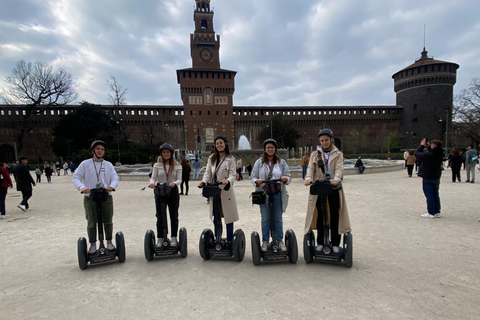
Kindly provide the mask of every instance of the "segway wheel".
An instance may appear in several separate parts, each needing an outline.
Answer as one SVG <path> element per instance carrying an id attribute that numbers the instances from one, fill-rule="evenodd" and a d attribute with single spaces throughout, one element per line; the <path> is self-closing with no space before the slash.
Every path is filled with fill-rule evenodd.
<path id="1" fill-rule="evenodd" d="M 253 264 L 257 266 L 260 265 L 261 255 L 262 257 L 261 248 L 259 235 L 255 230 L 251 235 L 252 258 L 252 260 Z"/>
<path id="2" fill-rule="evenodd" d="M 117 232 L 115 237 L 117 248 L 119 262 L 123 263 L 126 259 L 125 246 L 124 240 L 124 236 L 122 232 Z"/>
<path id="3" fill-rule="evenodd" d="M 307 263 L 311 263 L 313 260 L 313 249 L 314 239 L 313 232 L 311 229 L 304 237 L 303 250 L 304 248 L 304 258 L 306 262 Z"/>
<path id="4" fill-rule="evenodd" d="M 296 236 L 293 230 L 289 229 L 285 234 L 286 244 L 288 251 L 288 257 L 290 262 L 292 263 L 296 263 L 298 259 L 298 248 L 297 243 Z"/>
<path id="5" fill-rule="evenodd" d="M 144 241 L 144 249 L 145 257 L 147 261 L 152 261 L 154 257 L 154 248 L 155 234 L 153 230 L 147 230 Z"/>
<path id="6" fill-rule="evenodd" d="M 353 267 L 353 235 L 349 232 L 344 234 L 344 248 L 345 262 L 345 266 L 349 268 Z"/>
<path id="7" fill-rule="evenodd" d="M 187 257 L 187 232 L 185 228 L 183 227 L 182 227 L 179 232 L 180 248 L 181 257 L 183 258 Z"/>
<path id="8" fill-rule="evenodd" d="M 233 243 L 233 255 L 235 260 L 239 262 L 243 260 L 245 253 L 245 236 L 244 232 L 240 229 L 238 229 L 234 232 Z"/>
<path id="9" fill-rule="evenodd" d="M 199 242 L 199 252 L 201 257 L 205 260 L 209 260 L 210 258 L 210 254 L 208 250 L 213 243 L 214 242 L 214 238 L 212 230 L 208 229 L 205 229 L 202 233 Z"/>
<path id="10" fill-rule="evenodd" d="M 80 237 L 77 242 L 78 259 L 79 267 L 82 271 L 83 270 L 87 268 L 87 242 L 85 238 L 84 237 Z"/>

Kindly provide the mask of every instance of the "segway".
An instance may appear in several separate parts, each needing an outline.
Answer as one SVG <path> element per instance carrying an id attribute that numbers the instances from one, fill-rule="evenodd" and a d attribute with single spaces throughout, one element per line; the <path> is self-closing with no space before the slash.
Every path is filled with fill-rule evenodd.
<path id="1" fill-rule="evenodd" d="M 260 237 L 257 231 L 252 232 L 251 237 L 252 256 L 253 264 L 259 266 L 261 260 L 266 261 L 288 261 L 292 263 L 296 263 L 298 259 L 298 251 L 296 235 L 292 229 L 288 229 L 285 233 L 285 243 L 288 251 L 281 251 L 278 246 L 275 230 L 274 207 L 273 196 L 277 194 L 279 190 L 273 187 L 273 184 L 278 184 L 282 179 L 272 179 L 270 180 L 264 181 L 264 189 L 268 196 L 268 203 L 270 219 L 270 232 L 272 240 L 268 245 L 266 253 L 262 251 L 261 246 Z"/>
<path id="2" fill-rule="evenodd" d="M 157 247 L 155 244 L 155 234 L 153 230 L 148 230 L 145 235 L 144 246 L 145 257 L 148 261 L 152 261 L 155 256 L 166 256 L 175 255 L 180 252 L 182 258 L 187 257 L 187 231 L 183 226 L 179 231 L 179 240 L 177 246 L 173 247 L 171 246 L 171 242 L 167 236 L 167 198 L 171 189 L 168 183 L 158 183 L 155 187 L 154 193 L 156 198 L 160 200 L 160 212 L 162 216 L 164 240 L 162 247 Z"/>
<path id="3" fill-rule="evenodd" d="M 217 232 L 215 237 L 213 231 L 207 228 L 203 230 L 199 242 L 199 251 L 201 256 L 204 260 L 208 260 L 213 257 L 220 258 L 228 258 L 233 256 L 236 261 L 242 261 L 245 254 L 245 237 L 244 232 L 240 229 L 235 230 L 232 241 L 228 241 L 227 238 L 222 238 L 223 229 L 221 215 L 222 210 L 221 201 L 221 193 L 222 189 L 218 187 L 222 182 L 210 182 L 212 183 L 207 183 L 203 186 L 202 195 L 207 198 L 212 197 L 213 199 L 213 214 L 215 218 Z M 229 185 L 224 188 L 228 191 Z"/>
<path id="4" fill-rule="evenodd" d="M 352 245 L 353 239 L 352 233 L 348 232 L 343 235 L 343 247 L 340 247 L 339 253 L 334 253 L 332 249 L 332 244 L 329 238 L 330 238 L 329 224 L 327 210 L 327 195 L 332 194 L 332 187 L 327 176 L 327 180 L 318 180 L 312 183 L 310 190 L 310 194 L 317 195 L 322 198 L 320 202 L 321 207 L 316 206 L 318 214 L 322 213 L 322 217 L 317 217 L 317 219 L 323 219 L 323 224 L 324 228 L 323 231 L 324 245 L 322 251 L 315 251 L 315 235 L 312 229 L 304 236 L 304 258 L 307 263 L 310 263 L 315 260 L 322 261 L 340 263 L 344 261 L 346 267 L 350 268 L 353 264 L 353 249 Z M 321 232 L 319 229 L 317 232 Z"/>
<path id="5" fill-rule="evenodd" d="M 101 188 L 95 188 L 90 190 L 90 196 L 94 202 L 96 202 L 98 220 L 97 222 L 98 236 L 100 244 L 95 254 L 87 254 L 87 241 L 84 237 L 80 237 L 77 243 L 77 247 L 79 267 L 83 270 L 87 268 L 88 261 L 91 265 L 115 260 L 117 256 L 120 263 L 123 263 L 126 259 L 124 239 L 124 236 L 122 232 L 117 232 L 115 236 L 116 248 L 114 251 L 110 251 L 105 248 L 104 241 L 104 227 L 102 217 L 102 212 L 101 203 L 107 200 L 109 193 L 105 190 L 107 189 L 99 187 Z"/>

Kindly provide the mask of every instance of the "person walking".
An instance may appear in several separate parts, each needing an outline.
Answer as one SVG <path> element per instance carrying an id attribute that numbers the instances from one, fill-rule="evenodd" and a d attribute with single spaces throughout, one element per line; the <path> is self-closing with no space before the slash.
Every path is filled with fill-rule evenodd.
<path id="1" fill-rule="evenodd" d="M 222 189 L 221 194 L 221 204 L 224 220 L 226 225 L 227 241 L 231 242 L 233 238 L 234 222 L 238 221 L 239 217 L 233 185 L 236 179 L 236 163 L 235 158 L 229 153 L 228 141 L 226 137 L 222 135 L 218 135 L 214 141 L 214 149 L 207 162 L 207 166 L 202 180 L 199 184 L 199 187 L 203 187 L 206 183 L 218 181 L 221 182 L 220 188 Z M 213 215 L 213 201 L 209 201 L 210 205 L 210 218 L 212 219 L 215 226 L 215 236 L 218 232 L 217 227 L 217 222 Z"/>
<path id="2" fill-rule="evenodd" d="M 28 166 L 28 158 L 24 157 L 21 157 L 18 164 L 14 168 L 13 173 L 16 181 L 17 191 L 22 191 L 22 199 L 21 203 L 16 207 L 20 208 L 23 212 L 25 212 L 30 209 L 28 201 L 32 196 L 33 192 L 33 188 L 36 184 L 31 175 Z"/>
<path id="3" fill-rule="evenodd" d="M 243 168 L 242 159 L 239 157 L 236 163 L 236 171 L 238 175 L 238 181 L 243 180 L 242 171 Z"/>
<path id="4" fill-rule="evenodd" d="M 41 177 L 43 173 L 43 171 L 40 167 L 36 166 L 34 171 L 36 175 L 36 183 L 41 183 Z"/>
<path id="5" fill-rule="evenodd" d="M 61 172 L 62 166 L 59 161 L 56 161 L 55 166 L 56 170 L 55 168 L 57 176 L 60 176 Z"/>
<path id="6" fill-rule="evenodd" d="M 442 171 L 443 156 L 442 141 L 438 140 L 432 140 L 430 145 L 427 139 L 423 139 L 415 154 L 416 158 L 420 160 L 421 164 L 418 175 L 423 178 L 422 185 L 423 190 L 427 203 L 427 212 L 421 215 L 422 217 L 435 218 L 440 218 L 441 210 L 441 204 L 439 194 L 439 188 Z"/>
<path id="7" fill-rule="evenodd" d="M 307 170 L 309 159 L 309 153 L 306 153 L 302 158 L 301 162 L 302 170 L 302 179 L 305 180 L 305 178 Z"/>
<path id="8" fill-rule="evenodd" d="M 263 156 L 256 161 L 253 168 L 251 179 L 256 191 L 263 191 L 264 181 L 272 179 L 280 179 L 282 183 L 279 182 L 281 192 L 273 196 L 274 210 L 274 215 L 275 235 L 280 251 L 287 251 L 283 238 L 283 214 L 286 210 L 289 196 L 286 187 L 291 181 L 291 176 L 288 165 L 285 160 L 280 158 L 276 155 L 277 147 L 277 142 L 273 139 L 268 139 L 263 142 L 264 150 Z M 268 205 L 269 201 L 268 198 L 268 193 L 264 204 L 260 204 L 262 239 L 261 251 L 266 252 L 268 249 L 268 245 L 270 237 L 270 210 Z"/>
<path id="9" fill-rule="evenodd" d="M 107 250 L 111 251 L 115 251 L 115 247 L 112 242 L 113 224 L 113 199 L 111 192 L 116 190 L 118 183 L 118 176 L 111 162 L 104 160 L 106 145 L 104 141 L 100 140 L 96 140 L 91 143 L 90 149 L 92 154 L 92 159 L 87 159 L 81 162 L 77 170 L 74 172 L 72 182 L 76 189 L 80 191 L 84 194 L 83 207 L 84 205 L 85 215 L 87 222 L 87 233 L 90 246 L 88 253 L 95 254 L 97 250 L 96 247 L 97 236 L 96 227 L 98 219 L 97 212 L 97 203 L 92 200 L 90 196 L 90 190 L 96 188 L 104 188 L 109 194 L 107 200 L 101 203 L 102 209 L 102 215 L 105 237 L 107 241 Z"/>
<path id="10" fill-rule="evenodd" d="M 251 179 L 252 171 L 253 168 L 250 162 L 249 161 L 246 167 L 247 173 L 248 171 L 249 179 Z"/>
<path id="11" fill-rule="evenodd" d="M 166 142 L 160 146 L 160 152 L 161 154 L 153 167 L 152 176 L 150 180 L 149 188 L 154 189 L 157 183 L 168 184 L 170 188 L 170 191 L 165 201 L 168 207 L 171 225 L 171 231 L 170 233 L 172 237 L 170 243 L 171 247 L 175 247 L 179 244 L 177 238 L 179 221 L 178 216 L 179 200 L 180 202 L 178 187 L 182 182 L 182 166 L 175 161 L 174 156 L 174 147 Z M 157 230 L 157 247 L 162 247 L 164 240 L 168 236 L 164 233 L 164 223 L 161 211 L 162 200 L 155 196 L 155 202 L 157 222 L 156 224 Z M 166 220 L 165 225 L 167 225 Z"/>
<path id="12" fill-rule="evenodd" d="M 307 171 L 306 179 L 303 185 L 310 186 L 315 180 L 329 180 L 332 186 L 332 194 L 327 196 L 328 212 L 318 212 L 317 209 L 322 207 L 320 203 L 321 197 L 309 194 L 308 204 L 304 231 L 306 235 L 311 230 L 317 229 L 317 242 L 316 251 L 321 252 L 324 247 L 324 238 L 322 232 L 324 228 L 322 215 L 328 214 L 332 251 L 339 254 L 340 250 L 341 233 L 351 232 L 349 216 L 341 181 L 343 174 L 343 154 L 334 144 L 334 137 L 333 132 L 329 129 L 321 129 L 318 135 L 320 146 L 317 147 L 317 151 L 312 152 Z"/>
<path id="13" fill-rule="evenodd" d="M 181 190 L 180 195 L 182 195 L 184 194 L 183 190 L 184 183 L 186 187 L 186 189 L 185 195 L 188 195 L 189 189 L 189 182 L 191 170 L 191 168 L 186 159 L 184 157 L 181 162 L 182 170 L 182 175 Z"/>
<path id="14" fill-rule="evenodd" d="M 411 150 L 410 149 L 409 154 L 406 159 L 406 165 L 408 177 L 412 178 L 413 169 L 416 162 L 416 158 L 413 150 Z"/>
<path id="15" fill-rule="evenodd" d="M 6 214 L 6 204 L 5 204 L 7 192 L 8 192 L 8 188 L 13 188 L 13 184 L 11 178 L 10 179 L 10 174 L 7 169 L 7 164 L 2 162 L 0 162 L 0 219 L 5 219 L 9 217 L 10 216 Z"/>
<path id="16" fill-rule="evenodd" d="M 193 170 L 194 168 L 193 176 L 193 180 L 198 180 L 199 178 L 201 162 L 198 158 L 198 156 L 196 156 L 195 159 L 192 164 L 193 164 Z"/>
<path id="17" fill-rule="evenodd" d="M 51 167 L 47 165 L 45 168 L 45 173 L 47 180 L 48 183 L 51 183 L 51 178 L 53 171 Z"/>
<path id="18" fill-rule="evenodd" d="M 452 154 L 449 158 L 448 163 L 448 167 L 450 167 L 452 172 L 452 182 L 456 182 L 457 178 L 459 183 L 460 181 L 461 183 L 461 177 L 460 173 L 463 160 L 460 154 L 459 150 L 455 149 L 450 153 Z"/>
<path id="19" fill-rule="evenodd" d="M 67 162 L 64 162 L 63 167 L 64 171 L 64 175 L 68 175 L 68 166 Z"/>
<path id="20" fill-rule="evenodd" d="M 478 154 L 476 149 L 474 149 L 473 145 L 468 145 L 465 160 L 465 169 L 467 174 L 467 178 L 466 182 L 474 183 L 475 181 L 475 166 L 478 160 Z"/>

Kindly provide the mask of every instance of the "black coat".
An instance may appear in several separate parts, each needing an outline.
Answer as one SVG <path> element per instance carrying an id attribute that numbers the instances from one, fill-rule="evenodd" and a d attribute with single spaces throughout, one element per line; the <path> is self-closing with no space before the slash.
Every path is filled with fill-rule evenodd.
<path id="1" fill-rule="evenodd" d="M 454 156 L 452 155 L 449 159 L 449 166 L 453 169 L 460 169 L 463 163 L 463 161 L 462 157 L 458 155 L 459 156 Z"/>
<path id="2" fill-rule="evenodd" d="M 19 163 L 14 167 L 13 172 L 15 178 L 17 189 L 17 191 L 33 190 L 32 185 L 36 183 L 35 182 L 32 177 L 31 175 L 28 167 L 21 163 Z"/>
<path id="3" fill-rule="evenodd" d="M 425 179 L 440 179 L 442 172 L 443 153 L 444 153 L 443 149 L 438 147 L 434 149 L 429 148 L 426 150 L 424 150 L 424 146 L 420 146 L 416 151 L 415 155 L 418 161 L 420 161 L 420 168 L 418 172 L 419 176 Z"/>

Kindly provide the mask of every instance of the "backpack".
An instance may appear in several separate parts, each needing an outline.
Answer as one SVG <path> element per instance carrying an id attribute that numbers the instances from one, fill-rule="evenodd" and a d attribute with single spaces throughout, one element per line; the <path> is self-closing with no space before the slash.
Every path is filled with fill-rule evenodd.
<path id="1" fill-rule="evenodd" d="M 478 155 L 476 154 L 472 154 L 472 156 L 469 161 L 471 163 L 477 163 L 478 157 Z"/>

